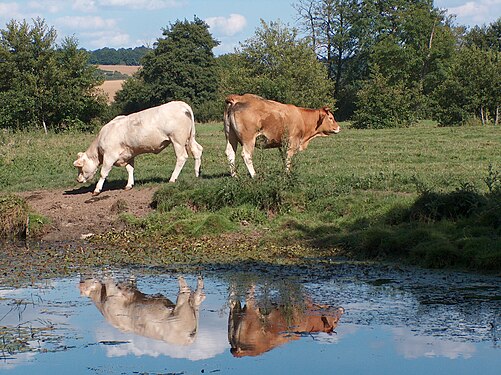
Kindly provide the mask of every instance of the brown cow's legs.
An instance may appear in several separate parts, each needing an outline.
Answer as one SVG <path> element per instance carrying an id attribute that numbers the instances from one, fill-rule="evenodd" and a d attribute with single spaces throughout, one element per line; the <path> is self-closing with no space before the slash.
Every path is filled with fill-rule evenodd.
<path id="1" fill-rule="evenodd" d="M 243 146 L 242 157 L 246 165 L 248 170 L 251 177 L 254 177 L 256 173 L 254 168 L 253 165 L 252 157 L 254 149 L 255 139 L 251 142 L 245 142 Z"/>
<path id="2" fill-rule="evenodd" d="M 225 153 L 226 153 L 230 169 L 231 176 L 236 176 L 235 157 L 238 144 L 238 140 L 235 132 L 231 127 L 226 134 L 227 142 Z"/>

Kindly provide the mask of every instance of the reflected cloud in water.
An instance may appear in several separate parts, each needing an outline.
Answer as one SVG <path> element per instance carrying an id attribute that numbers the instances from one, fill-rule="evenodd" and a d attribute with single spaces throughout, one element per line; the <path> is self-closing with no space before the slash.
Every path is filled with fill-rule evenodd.
<path id="1" fill-rule="evenodd" d="M 397 353 L 407 359 L 415 359 L 423 357 L 444 357 L 450 359 L 456 359 L 461 357 L 467 359 L 472 357 L 476 351 L 475 345 L 467 342 L 457 342 L 450 340 L 446 340 L 430 336 L 425 336 L 417 335 L 407 328 L 400 327 L 391 329 Z"/>

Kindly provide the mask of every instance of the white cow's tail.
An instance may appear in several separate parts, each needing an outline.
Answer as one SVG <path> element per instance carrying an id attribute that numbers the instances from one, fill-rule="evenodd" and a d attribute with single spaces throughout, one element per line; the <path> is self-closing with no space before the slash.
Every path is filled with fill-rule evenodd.
<path id="1" fill-rule="evenodd" d="M 195 125 L 195 121 L 193 112 L 191 106 L 187 105 L 186 106 L 186 113 L 187 117 L 189 117 L 191 121 L 191 125 L 190 134 L 186 144 L 186 151 L 187 151 L 189 155 L 193 156 L 192 147 L 191 148 L 192 143 L 195 138 L 195 132 L 196 134 Z"/>
<path id="2" fill-rule="evenodd" d="M 187 141 L 186 147 L 186 151 L 187 151 L 189 155 L 193 156 L 195 160 L 195 175 L 198 177 L 200 174 L 201 160 L 203 149 L 203 147 L 195 140 L 195 136 L 196 132 L 194 115 L 191 107 L 187 104 L 187 111 L 189 116 L 191 120 L 191 130 L 190 135 Z"/>

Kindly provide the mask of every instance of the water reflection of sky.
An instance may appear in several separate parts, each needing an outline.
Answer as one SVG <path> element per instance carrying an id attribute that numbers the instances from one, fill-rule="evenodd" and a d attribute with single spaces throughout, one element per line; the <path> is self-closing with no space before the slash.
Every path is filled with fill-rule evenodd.
<path id="1" fill-rule="evenodd" d="M 341 318 L 334 334 L 303 334 L 301 339 L 288 342 L 256 357 L 234 358 L 229 351 L 228 332 L 228 283 L 215 275 L 205 277 L 205 292 L 207 297 L 200 307 L 199 328 L 195 342 L 188 346 L 179 346 L 121 331 L 111 326 L 88 298 L 79 295 L 77 278 L 59 280 L 40 288 L 27 288 L 15 290 L 0 290 L 0 327 L 15 327 L 20 324 L 44 325 L 49 323 L 55 328 L 48 333 L 58 340 L 36 340 L 32 342 L 33 351 L 7 355 L 0 362 L 0 369 L 10 374 L 70 374 L 175 373 L 237 373 L 241 374 L 272 373 L 305 374 L 313 371 L 317 374 L 347 373 L 396 374 L 498 374 L 501 367 L 501 349 L 498 345 L 499 329 L 487 326 L 489 322 L 501 322 L 501 301 L 486 297 L 499 295 L 499 283 L 493 290 L 491 281 L 485 293 L 468 302 L 463 294 L 455 289 L 459 284 L 452 280 L 450 289 L 443 287 L 432 290 L 424 285 L 413 286 L 404 279 L 385 284 L 367 282 L 367 273 L 363 278 L 357 275 L 351 278 L 337 276 L 304 282 L 304 291 L 317 303 L 345 307 L 345 313 Z M 146 293 L 161 293 L 175 301 L 178 288 L 175 275 L 138 277 L 138 287 Z M 29 301 L 21 313 L 12 309 L 14 301 Z M 435 304 L 434 302 L 455 297 L 456 304 Z M 186 276 L 188 283 L 192 288 L 196 283 L 196 276 Z"/>

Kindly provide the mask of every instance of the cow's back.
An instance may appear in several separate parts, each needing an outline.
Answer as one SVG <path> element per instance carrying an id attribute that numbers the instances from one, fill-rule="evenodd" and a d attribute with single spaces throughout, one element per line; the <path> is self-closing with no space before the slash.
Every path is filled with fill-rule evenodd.
<path id="1" fill-rule="evenodd" d="M 159 152 L 175 137 L 184 140 L 188 139 L 193 127 L 193 115 L 191 109 L 186 103 L 178 101 L 174 101 L 125 116 L 118 116 L 111 121 L 102 128 L 98 136 L 99 142 L 99 147 L 103 150 L 112 150 L 125 147 L 130 149 L 134 154 L 138 154 L 146 152 Z"/>
<path id="2" fill-rule="evenodd" d="M 229 95 L 226 99 L 227 105 L 228 103 L 226 116 L 231 116 L 232 124 L 242 142 L 250 141 L 257 134 L 263 134 L 268 140 L 269 146 L 280 146 L 285 131 L 290 137 L 302 132 L 303 126 L 303 121 L 299 108 L 293 105 L 285 104 L 270 100 L 251 94 L 245 94 L 243 95 Z"/>

